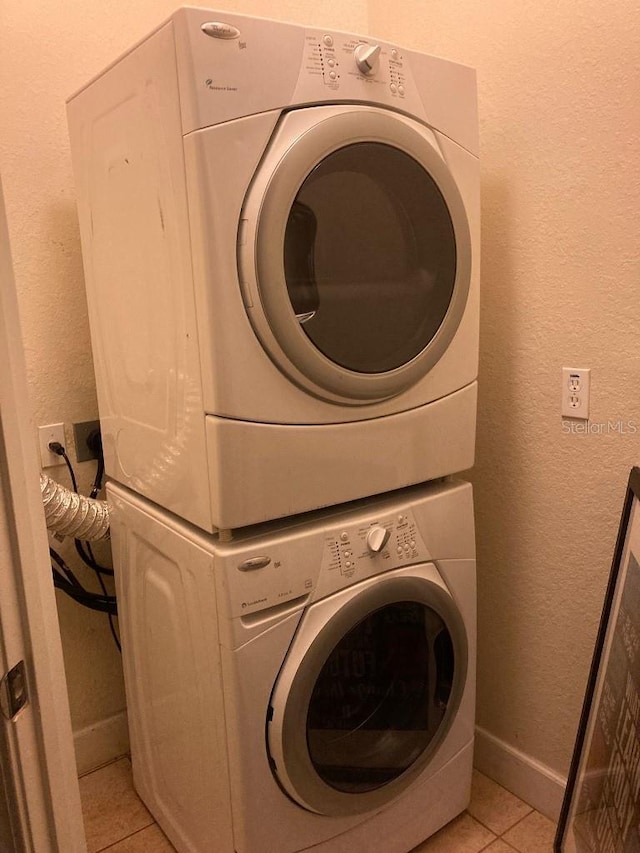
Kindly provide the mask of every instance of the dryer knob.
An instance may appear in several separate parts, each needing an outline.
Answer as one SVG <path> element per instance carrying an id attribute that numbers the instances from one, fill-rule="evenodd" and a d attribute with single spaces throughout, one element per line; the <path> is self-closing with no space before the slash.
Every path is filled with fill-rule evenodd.
<path id="1" fill-rule="evenodd" d="M 389 540 L 390 531 L 380 525 L 373 525 L 367 533 L 366 538 L 366 544 L 370 551 L 377 553 L 381 551 Z"/>
<path id="2" fill-rule="evenodd" d="M 362 74 L 367 75 L 374 74 L 378 67 L 381 48 L 379 45 L 372 45 L 363 43 L 358 45 L 354 51 L 354 55 L 357 67 Z"/>

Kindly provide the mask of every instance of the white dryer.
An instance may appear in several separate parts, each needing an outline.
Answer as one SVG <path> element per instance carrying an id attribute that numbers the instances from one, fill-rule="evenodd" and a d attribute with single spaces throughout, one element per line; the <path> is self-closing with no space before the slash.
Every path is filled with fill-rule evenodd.
<path id="1" fill-rule="evenodd" d="M 406 853 L 462 811 L 469 801 L 473 749 L 476 636 L 474 532 L 471 485 L 460 481 L 410 488 L 392 497 L 363 499 L 338 512 L 318 511 L 280 526 L 273 523 L 241 532 L 233 542 L 223 544 L 117 485 L 108 486 L 113 512 L 112 535 L 119 601 L 134 781 L 139 793 L 179 853 L 367 853 Z"/>
<path id="2" fill-rule="evenodd" d="M 471 467 L 474 457 L 478 341 L 479 185 L 476 91 L 474 70 L 371 38 L 185 7 L 71 99 L 68 110 L 106 465 L 108 475 L 205 529 L 234 528 L 427 481 Z"/>

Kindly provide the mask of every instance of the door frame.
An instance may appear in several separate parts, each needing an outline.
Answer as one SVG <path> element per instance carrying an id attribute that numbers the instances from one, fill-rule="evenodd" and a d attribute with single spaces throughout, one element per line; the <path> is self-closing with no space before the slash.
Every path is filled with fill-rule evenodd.
<path id="1" fill-rule="evenodd" d="M 3 195 L 0 180 L 0 663 L 3 674 L 21 661 L 25 661 L 28 702 L 10 722 L 0 713 L 2 774 L 16 849 L 40 853 L 86 853 L 86 848 L 59 627 L 39 481 L 39 471 L 27 385 L 27 380 Z"/>

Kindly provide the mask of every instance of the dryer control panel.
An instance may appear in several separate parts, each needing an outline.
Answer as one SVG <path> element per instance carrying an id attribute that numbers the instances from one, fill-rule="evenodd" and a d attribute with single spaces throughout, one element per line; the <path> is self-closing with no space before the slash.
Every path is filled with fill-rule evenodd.
<path id="1" fill-rule="evenodd" d="M 421 115 L 424 108 L 418 96 L 406 53 L 403 49 L 379 41 L 369 40 L 347 34 L 313 30 L 307 30 L 305 34 L 303 60 L 294 97 L 302 102 L 328 99 L 331 93 L 341 99 L 351 99 L 381 103 Z M 319 87 L 325 88 L 324 96 Z"/>
<path id="2" fill-rule="evenodd" d="M 475 76 L 461 66 L 367 36 L 327 29 L 310 28 L 227 12 L 185 7 L 172 15 L 171 22 L 175 36 L 180 103 L 184 133 L 234 119 L 274 110 L 313 104 L 348 102 L 381 105 L 407 114 L 452 136 L 451 115 L 475 115 Z"/>

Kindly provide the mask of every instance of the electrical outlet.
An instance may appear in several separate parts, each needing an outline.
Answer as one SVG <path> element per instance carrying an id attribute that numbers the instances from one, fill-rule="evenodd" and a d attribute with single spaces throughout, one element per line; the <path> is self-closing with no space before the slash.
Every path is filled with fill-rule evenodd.
<path id="1" fill-rule="evenodd" d="M 48 446 L 50 442 L 58 442 L 65 447 L 64 423 L 39 426 L 38 430 L 41 466 L 44 468 L 56 466 L 65 464 L 64 459 L 60 456 L 50 451 Z"/>
<path id="2" fill-rule="evenodd" d="M 87 440 L 93 431 L 100 431 L 100 421 L 97 420 L 78 423 L 74 423 L 73 427 L 76 455 L 77 461 L 80 462 L 98 458 L 98 454 L 88 446 Z"/>
<path id="3" fill-rule="evenodd" d="M 561 413 L 563 417 L 567 417 L 588 420 L 589 416 L 590 392 L 590 369 L 562 368 L 562 404 Z"/>

